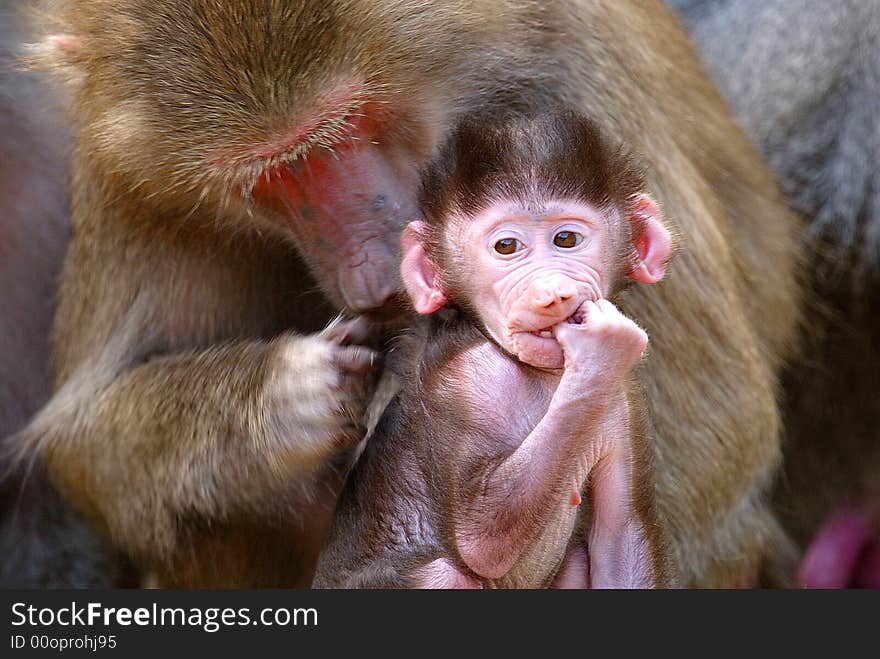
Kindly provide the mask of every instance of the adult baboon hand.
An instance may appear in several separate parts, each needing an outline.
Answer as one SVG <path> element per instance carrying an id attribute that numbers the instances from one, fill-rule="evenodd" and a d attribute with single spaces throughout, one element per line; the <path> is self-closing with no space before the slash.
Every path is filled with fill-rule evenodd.
<path id="1" fill-rule="evenodd" d="M 366 322 L 360 318 L 352 321 L 335 323 L 319 334 L 310 336 L 286 335 L 276 340 L 277 348 L 273 353 L 266 389 L 266 418 L 273 427 L 278 440 L 271 457 L 283 469 L 285 465 L 318 464 L 335 454 L 355 446 L 364 435 L 367 408 L 374 392 L 376 381 L 375 373 L 380 363 L 380 356 L 375 350 L 360 344 L 368 339 Z"/>

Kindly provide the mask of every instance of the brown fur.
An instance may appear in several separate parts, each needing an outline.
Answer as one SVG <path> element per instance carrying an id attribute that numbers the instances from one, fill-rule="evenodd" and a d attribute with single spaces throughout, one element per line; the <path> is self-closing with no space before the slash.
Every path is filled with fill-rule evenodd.
<path id="1" fill-rule="evenodd" d="M 632 196 L 643 190 L 645 178 L 622 148 L 609 144 L 592 121 L 573 112 L 556 110 L 532 117 L 512 116 L 501 120 L 492 114 L 468 117 L 455 128 L 451 137 L 423 174 L 419 200 L 420 209 L 426 220 L 442 230 L 452 212 L 473 215 L 494 199 L 505 199 L 528 205 L 539 198 L 577 199 L 602 208 L 609 206 L 623 208 Z"/>
<path id="2" fill-rule="evenodd" d="M 338 0 L 296 4 L 272 0 L 251 3 L 73 0 L 59 3 L 57 27 L 74 39 L 54 41 L 53 65 L 68 83 L 77 131 L 73 184 L 73 240 L 65 266 L 56 326 L 56 396 L 21 440 L 21 448 L 45 456 L 55 482 L 118 544 L 144 565 L 164 564 L 166 573 L 194 575 L 185 584 L 211 584 L 214 567 L 203 562 L 203 529 L 221 528 L 235 554 L 261 560 L 249 530 L 261 519 L 290 550 L 290 583 L 306 583 L 321 522 L 300 532 L 295 524 L 333 493 L 316 474 L 283 460 L 286 444 L 268 430 L 265 406 L 277 338 L 290 329 L 313 331 L 327 316 L 306 314 L 301 292 L 313 289 L 292 248 L 293 237 L 248 205 L 247 191 L 267 162 L 216 160 L 218 150 L 264 142 L 312 100 L 330 73 L 354 72 L 399 120 L 381 149 L 405 151 L 418 165 L 461 113 L 496 108 L 535 109 L 567 103 L 594 118 L 602 131 L 634 147 L 652 172 L 647 186 L 683 237 L 683 250 L 669 279 L 647 295 L 632 290 L 622 310 L 656 337 L 644 376 L 649 418 L 658 439 L 658 513 L 668 524 L 685 584 L 708 586 L 734 585 L 785 543 L 764 499 L 779 460 L 778 369 L 792 349 L 800 303 L 794 240 L 798 222 L 786 211 L 769 173 L 700 69 L 686 37 L 668 10 L 656 2 L 483 2 L 393 3 Z M 336 372 L 319 337 L 295 338 L 321 378 Z M 303 254 L 331 301 L 341 298 L 315 251 Z M 314 151 L 334 144 L 334 136 L 317 131 L 307 143 Z M 223 583 L 255 583 L 251 567 Z M 384 239 L 396 246 L 398 227 L 387 227 Z M 284 570 L 260 562 L 268 575 Z"/>
<path id="3" fill-rule="evenodd" d="M 24 2 L 0 1 L 0 508 L 0 587 L 65 587 L 108 586 L 124 584 L 123 567 L 48 482 L 39 465 L 11 465 L 7 437 L 25 426 L 29 418 L 51 397 L 52 381 L 49 339 L 57 281 L 68 236 L 68 219 L 65 164 L 70 140 L 51 95 L 34 73 L 22 71 L 18 61 L 24 54 Z"/>
<path id="4" fill-rule="evenodd" d="M 827 3 L 819 14 L 810 0 L 670 0 L 690 28 L 708 70 L 737 115 L 744 128 L 771 165 L 785 193 L 810 226 L 802 246 L 811 269 L 809 288 L 816 303 L 809 311 L 803 358 L 790 366 L 784 377 L 784 472 L 776 490 L 777 510 L 787 529 L 800 544 L 806 545 L 824 518 L 844 504 L 876 506 L 880 499 L 880 333 L 880 136 L 875 105 L 880 92 L 880 4 L 874 2 Z"/>

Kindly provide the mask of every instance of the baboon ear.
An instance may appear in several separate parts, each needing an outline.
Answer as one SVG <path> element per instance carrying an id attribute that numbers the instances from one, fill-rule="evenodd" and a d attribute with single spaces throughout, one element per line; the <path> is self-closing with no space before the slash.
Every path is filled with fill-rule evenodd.
<path id="1" fill-rule="evenodd" d="M 408 294 L 416 311 L 422 314 L 430 314 L 443 307 L 447 301 L 436 266 L 428 256 L 424 248 L 428 229 L 427 225 L 421 221 L 413 221 L 405 229 L 402 236 L 402 249 L 401 276 Z"/>
<path id="2" fill-rule="evenodd" d="M 634 262 L 628 274 L 631 278 L 644 283 L 655 283 L 661 280 L 665 274 L 672 249 L 672 240 L 669 232 L 663 224 L 662 214 L 656 202 L 646 194 L 639 194 L 632 202 L 629 213 L 633 229 L 633 239 Z"/>

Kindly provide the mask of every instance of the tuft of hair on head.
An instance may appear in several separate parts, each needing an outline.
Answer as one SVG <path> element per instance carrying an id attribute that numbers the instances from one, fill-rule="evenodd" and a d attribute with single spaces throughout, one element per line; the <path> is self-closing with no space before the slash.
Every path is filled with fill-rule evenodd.
<path id="1" fill-rule="evenodd" d="M 433 160 L 423 169 L 419 199 L 421 213 L 429 225 L 442 229 L 452 213 L 471 217 L 498 199 L 517 201 L 527 206 L 547 199 L 564 199 L 584 201 L 600 208 L 611 206 L 623 211 L 645 186 L 644 174 L 622 144 L 613 143 L 604 136 L 596 123 L 586 116 L 568 108 L 531 114 L 525 113 L 478 113 L 469 115 L 459 123 Z"/>
<path id="2" fill-rule="evenodd" d="M 525 208 L 539 207 L 550 200 L 582 201 L 604 211 L 614 210 L 636 222 L 620 222 L 615 231 L 613 247 L 608 259 L 615 273 L 612 288 L 617 292 L 630 284 L 625 274 L 640 259 L 632 243 L 640 234 L 637 209 L 633 205 L 645 188 L 645 175 L 625 146 L 607 139 L 597 124 L 587 116 L 567 108 L 531 113 L 476 113 L 467 116 L 458 124 L 437 154 L 423 169 L 418 200 L 421 214 L 427 225 L 424 237 L 425 249 L 440 266 L 447 278 L 455 257 L 444 252 L 442 239 L 451 217 L 474 217 L 494 202 L 501 201 L 519 203 Z"/>

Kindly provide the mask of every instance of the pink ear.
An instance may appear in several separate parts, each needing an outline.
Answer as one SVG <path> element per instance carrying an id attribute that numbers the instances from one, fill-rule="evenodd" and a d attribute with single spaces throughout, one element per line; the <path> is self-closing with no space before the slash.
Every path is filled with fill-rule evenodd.
<path id="1" fill-rule="evenodd" d="M 628 274 L 631 278 L 644 283 L 655 283 L 661 280 L 665 274 L 668 262 L 671 255 L 671 236 L 662 221 L 662 215 L 655 201 L 649 195 L 641 194 L 634 200 L 630 217 L 634 230 L 634 247 L 638 260 Z"/>
<path id="2" fill-rule="evenodd" d="M 427 232 L 427 225 L 420 221 L 413 221 L 405 229 L 402 236 L 402 252 L 401 275 L 406 289 L 417 312 L 423 314 L 431 314 L 446 305 L 447 299 L 440 282 L 439 274 L 434 264 L 427 255 L 424 248 L 424 238 Z"/>

